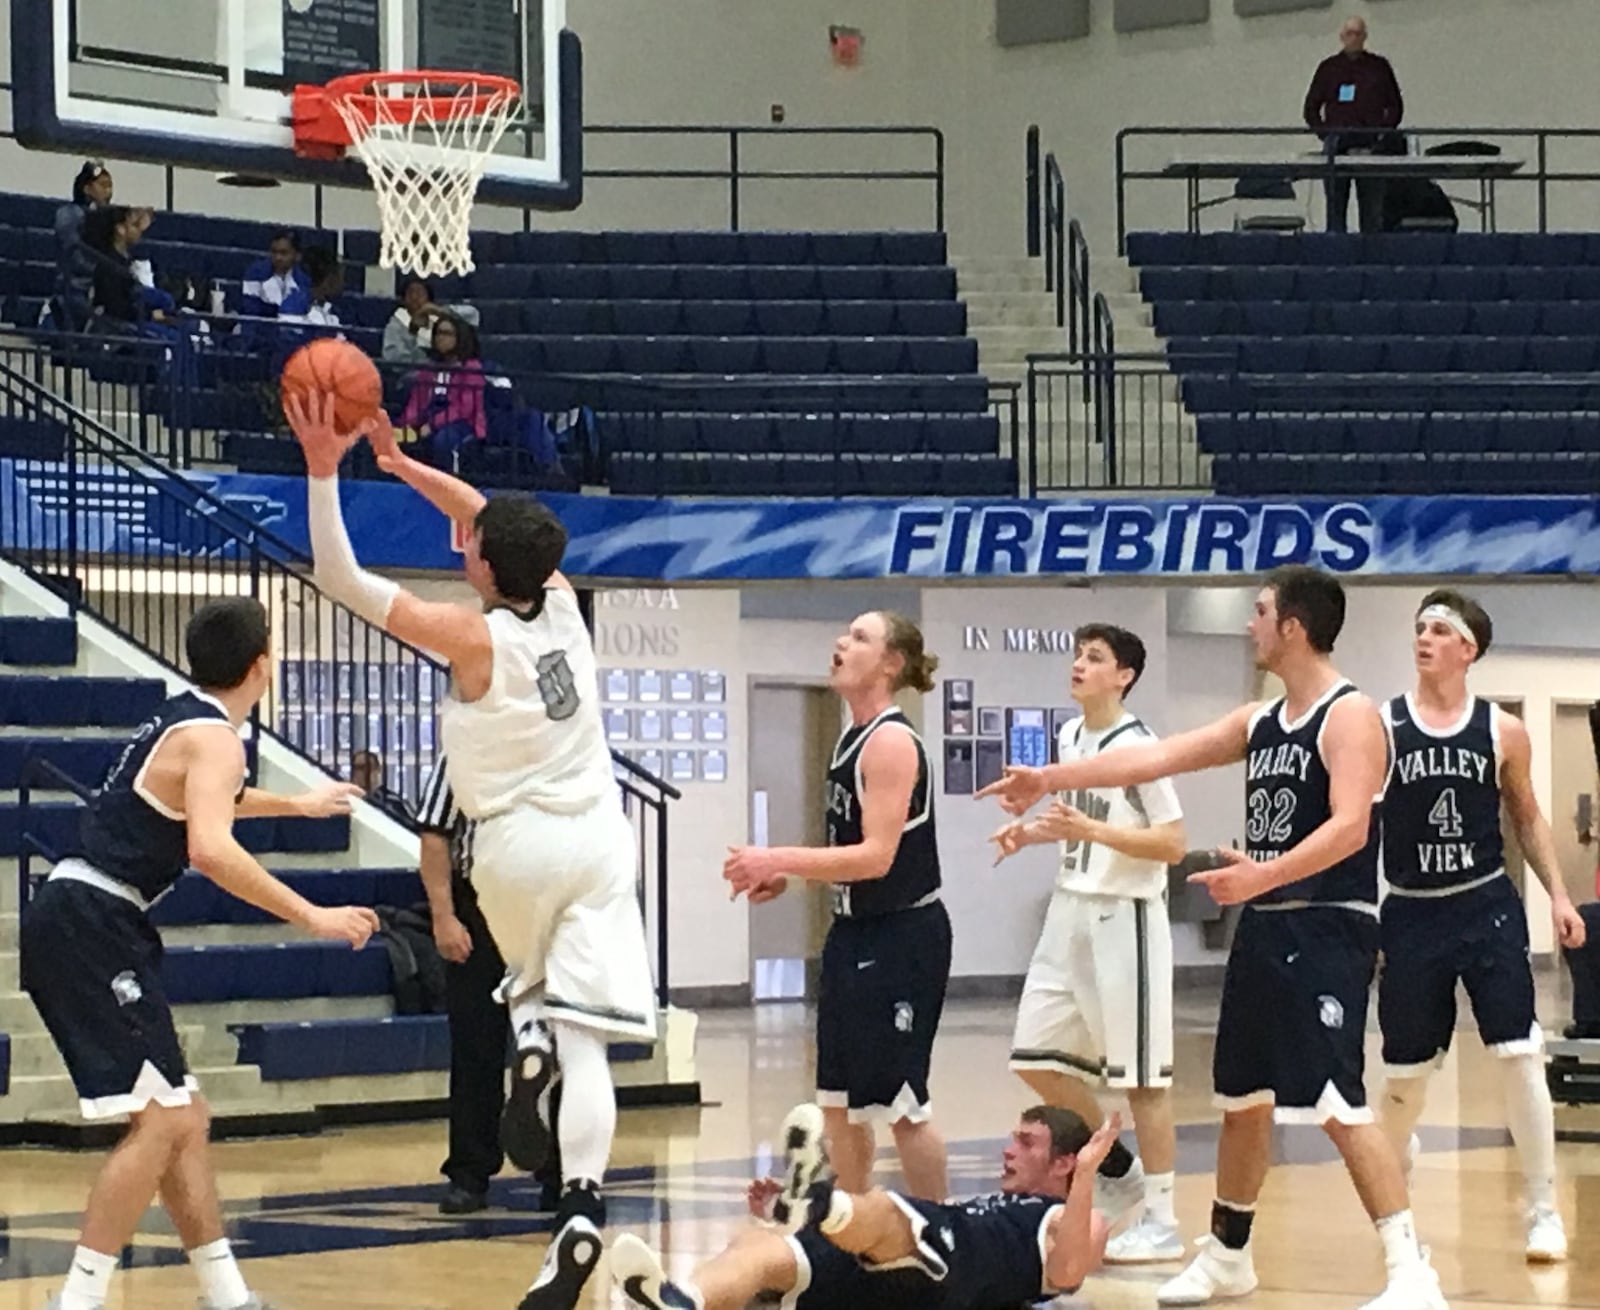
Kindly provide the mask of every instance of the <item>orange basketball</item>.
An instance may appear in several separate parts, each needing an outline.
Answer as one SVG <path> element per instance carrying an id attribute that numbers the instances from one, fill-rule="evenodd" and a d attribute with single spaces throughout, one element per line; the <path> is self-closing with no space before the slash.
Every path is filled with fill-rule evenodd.
<path id="1" fill-rule="evenodd" d="M 293 395 L 305 399 L 310 393 L 330 393 L 335 396 L 334 423 L 341 433 L 353 432 L 382 408 L 382 383 L 376 364 L 357 346 L 336 338 L 319 338 L 300 348 L 287 361 L 281 374 L 281 393 L 285 402 Z"/>

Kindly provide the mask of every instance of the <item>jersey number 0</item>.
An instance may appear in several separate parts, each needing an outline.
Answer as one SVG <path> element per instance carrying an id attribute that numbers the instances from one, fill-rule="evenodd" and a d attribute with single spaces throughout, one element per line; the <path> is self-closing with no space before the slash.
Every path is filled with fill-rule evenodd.
<path id="1" fill-rule="evenodd" d="M 548 715 L 553 722 L 571 718 L 579 708 L 579 693 L 565 651 L 561 650 L 544 655 L 537 662 L 537 685 Z"/>

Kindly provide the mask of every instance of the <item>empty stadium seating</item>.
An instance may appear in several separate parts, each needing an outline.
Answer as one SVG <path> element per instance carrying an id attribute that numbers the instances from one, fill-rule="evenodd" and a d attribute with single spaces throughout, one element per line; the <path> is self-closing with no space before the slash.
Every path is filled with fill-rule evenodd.
<path id="1" fill-rule="evenodd" d="M 1600 239 L 1584 234 L 1443 234 L 1335 235 L 1134 233 L 1127 248 L 1197 425 L 1201 448 L 1213 456 L 1217 490 L 1239 494 L 1345 491 L 1408 493 L 1570 492 L 1600 487 Z"/>
<path id="2" fill-rule="evenodd" d="M 688 444 L 669 452 L 637 412 L 687 408 L 713 419 L 739 414 L 819 413 L 884 418 L 903 429 L 987 409 L 987 393 L 941 233 L 481 232 L 474 235 L 475 273 L 435 282 L 437 301 L 469 301 L 480 311 L 485 367 L 513 384 L 499 414 L 490 416 L 495 438 L 462 471 L 488 483 L 563 486 L 516 453 L 527 409 L 555 413 L 581 403 L 610 416 L 601 468 L 622 473 L 625 489 L 645 494 L 819 486 L 812 465 L 828 455 L 755 445 L 716 452 L 692 443 L 717 426 L 668 428 Z M 299 472 L 298 449 L 284 439 L 275 404 L 263 387 L 277 361 L 273 349 L 216 336 L 193 362 L 194 379 L 172 380 L 162 351 L 103 351 L 76 360 L 99 382 L 139 384 L 142 409 L 173 430 L 215 434 L 223 456 L 249 472 Z M 995 442 L 947 461 L 944 435 L 931 431 L 924 441 L 896 437 L 891 450 L 860 448 L 861 463 L 831 479 L 837 494 L 1010 494 L 1016 487 L 1014 463 Z M 162 272 L 184 272 L 213 279 L 237 309 L 239 277 L 268 244 L 275 224 L 164 212 L 138 250 Z M 21 327 L 36 324 L 55 283 L 54 200 L 0 193 L 0 317 Z M 388 284 L 363 295 L 366 267 L 379 256 L 375 232 L 302 232 L 302 242 L 340 248 L 347 262 L 346 295 L 339 307 L 344 334 L 373 353 L 395 303 Z M 671 383 L 671 402 L 571 398 L 559 407 L 529 394 L 538 378 L 550 376 Z M 0 422 L 0 455 L 58 458 L 62 435 L 47 425 Z M 749 394 L 726 394 L 729 382 L 804 384 L 804 393 L 753 404 Z M 756 487 L 733 486 L 741 474 L 732 454 L 776 470 Z M 772 428 L 754 423 L 737 431 L 757 441 Z M 726 466 L 704 477 L 705 461 Z M 164 450 L 190 449 L 175 439 Z"/>

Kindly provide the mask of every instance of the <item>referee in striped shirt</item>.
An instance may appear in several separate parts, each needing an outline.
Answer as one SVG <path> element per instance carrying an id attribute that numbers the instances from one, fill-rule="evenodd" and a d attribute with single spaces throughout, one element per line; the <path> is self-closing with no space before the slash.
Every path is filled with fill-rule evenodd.
<path id="1" fill-rule="evenodd" d="M 506 969 L 481 914 L 470 880 L 473 824 L 459 811 L 447 779 L 446 758 L 440 755 L 424 787 L 417 814 L 421 832 L 420 872 L 431 911 L 435 942 L 446 964 L 448 1018 L 451 1037 L 449 1096 L 449 1154 L 441 1170 L 450 1183 L 439 1209 L 444 1214 L 467 1214 L 487 1209 L 489 1180 L 503 1167 L 500 1131 L 509 1038 L 509 1015 L 494 995 Z"/>

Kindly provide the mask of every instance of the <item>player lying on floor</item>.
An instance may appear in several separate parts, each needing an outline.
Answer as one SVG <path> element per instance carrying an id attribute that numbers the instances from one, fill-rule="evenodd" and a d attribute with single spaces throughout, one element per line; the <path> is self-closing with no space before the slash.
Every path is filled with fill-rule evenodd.
<path id="1" fill-rule="evenodd" d="M 784 1310 L 1001 1310 L 1076 1290 L 1101 1263 L 1108 1230 L 1092 1206 L 1095 1173 L 1120 1131 L 1116 1114 L 1094 1133 L 1072 1111 L 1040 1105 L 1023 1112 L 1003 1156 L 1000 1192 L 963 1201 L 936 1205 L 880 1189 L 853 1195 L 833 1186 L 823 1149 L 821 1110 L 807 1104 L 793 1111 L 783 1125 L 784 1181 L 758 1180 L 749 1190 L 751 1213 L 772 1220 L 775 1227 L 746 1231 L 682 1282 L 668 1281 L 657 1254 L 631 1233 L 618 1237 L 611 1251 L 611 1273 L 627 1304 L 650 1310 L 742 1310 L 757 1296 L 780 1297 Z"/>

